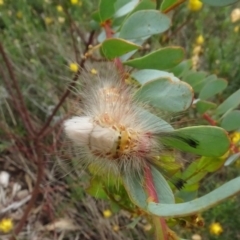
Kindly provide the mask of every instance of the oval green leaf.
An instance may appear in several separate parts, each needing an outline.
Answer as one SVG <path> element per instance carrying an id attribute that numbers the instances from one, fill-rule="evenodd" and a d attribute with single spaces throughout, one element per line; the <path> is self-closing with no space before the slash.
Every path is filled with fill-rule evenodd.
<path id="1" fill-rule="evenodd" d="M 192 102 L 193 96 L 193 91 L 189 85 L 181 81 L 177 82 L 172 80 L 168 78 L 160 78 L 148 82 L 142 85 L 140 89 L 135 93 L 135 98 L 140 101 L 145 102 L 159 109 L 171 112 L 178 112 L 186 110 L 190 106 Z"/>
<path id="2" fill-rule="evenodd" d="M 231 109 L 235 109 L 240 103 L 240 89 L 238 90 L 230 96 L 221 104 L 220 104 L 216 110 L 216 114 L 219 114 L 220 115 L 225 113 Z"/>
<path id="3" fill-rule="evenodd" d="M 119 57 L 127 53 L 137 49 L 141 48 L 141 46 L 135 44 L 129 41 L 123 40 L 125 39 L 112 38 L 110 39 L 106 39 L 102 44 L 101 49 L 103 53 L 107 59 L 115 59 L 113 58 Z"/>
<path id="4" fill-rule="evenodd" d="M 166 47 L 168 48 L 163 48 L 161 49 L 146 55 L 144 57 L 136 58 L 135 59 L 124 62 L 124 64 L 133 67 L 140 69 L 150 69 L 163 70 L 171 68 L 175 66 L 179 63 L 184 59 L 184 51 L 182 48 L 178 47 Z"/>
<path id="5" fill-rule="evenodd" d="M 181 77 L 187 73 L 190 69 L 192 66 L 192 61 L 190 60 L 185 60 L 183 61 L 179 64 L 173 68 L 169 70 L 171 71 L 169 72 L 172 72 L 175 76 L 180 77 Z"/>
<path id="6" fill-rule="evenodd" d="M 225 6 L 238 2 L 240 0 L 202 0 L 203 3 L 209 4 L 209 5 L 218 7 Z"/>
<path id="7" fill-rule="evenodd" d="M 196 102 L 196 108 L 199 113 L 202 114 L 209 110 L 209 109 L 213 109 L 216 108 L 217 105 L 214 103 L 208 101 L 200 100 Z"/>
<path id="8" fill-rule="evenodd" d="M 158 78 L 168 78 L 172 80 L 173 81 L 179 82 L 180 80 L 177 78 L 171 73 L 163 71 L 157 70 L 148 69 L 144 69 L 133 73 L 131 76 L 138 81 L 142 85 L 152 80 L 154 80 Z"/>
<path id="9" fill-rule="evenodd" d="M 198 93 L 199 92 L 199 88 L 200 88 L 204 85 L 207 73 L 200 71 L 198 72 L 191 70 L 188 73 L 188 74 L 183 77 L 183 81 L 187 82 L 190 86 L 191 85 L 194 90 L 194 92 Z"/>
<path id="10" fill-rule="evenodd" d="M 171 23 L 170 18 L 156 10 L 141 10 L 134 13 L 127 18 L 124 22 L 120 30 L 120 34 L 119 36 L 120 38 L 129 39 L 136 39 L 153 36 L 152 35 L 161 33 L 165 31 L 170 27 Z"/>
<path id="11" fill-rule="evenodd" d="M 226 88 L 228 83 L 227 82 L 225 79 L 216 79 L 211 81 L 206 84 L 205 85 L 201 90 L 199 96 L 200 99 L 205 100 L 212 97 L 217 94 L 221 92 Z"/>
<path id="12" fill-rule="evenodd" d="M 221 128 L 222 126 L 225 130 L 230 131 L 236 130 L 240 128 L 240 112 L 239 110 L 235 110 L 231 112 L 226 115 L 223 119 L 221 123 Z"/>
<path id="13" fill-rule="evenodd" d="M 100 0 L 99 7 L 99 14 L 101 22 L 103 22 L 109 19 L 114 15 L 115 11 L 115 2 L 118 0 Z"/>
<path id="14" fill-rule="evenodd" d="M 160 141 L 164 144 L 171 147 L 178 149 L 182 151 L 193 153 L 204 156 L 213 157 L 219 157 L 226 153 L 230 146 L 230 141 L 227 132 L 223 129 L 218 127 L 208 126 L 197 126 L 193 127 L 188 127 L 176 130 L 174 132 L 164 135 L 160 137 Z"/>
<path id="15" fill-rule="evenodd" d="M 123 174 L 122 178 L 123 182 L 124 185 L 129 197 L 133 203 L 142 209 L 148 210 L 147 209 L 147 198 L 148 198 L 144 188 L 143 177 L 141 178 L 137 175 Z"/>
<path id="16" fill-rule="evenodd" d="M 148 208 L 149 212 L 155 215 L 163 217 L 181 217 L 196 214 L 202 211 L 206 210 L 215 205 L 218 204 L 224 200 L 239 193 L 240 193 L 240 177 L 237 177 L 211 192 L 195 200 L 183 203 L 175 204 L 168 204 L 154 203 L 152 202 L 148 204 Z"/>
<path id="17" fill-rule="evenodd" d="M 155 167 L 151 166 L 151 170 L 153 179 L 153 181 L 158 197 L 158 199 L 160 203 L 174 203 L 175 201 L 173 193 L 166 180 L 162 175 Z"/>

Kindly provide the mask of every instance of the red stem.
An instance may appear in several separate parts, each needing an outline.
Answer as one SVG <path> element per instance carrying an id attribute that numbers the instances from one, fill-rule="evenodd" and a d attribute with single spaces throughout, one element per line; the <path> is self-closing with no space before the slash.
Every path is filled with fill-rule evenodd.
<path id="1" fill-rule="evenodd" d="M 155 187 L 151 170 L 151 168 L 147 165 L 145 168 L 144 175 L 145 173 L 145 179 L 146 189 L 149 199 L 149 201 L 156 202 L 154 203 L 159 203 L 159 201 L 157 193 Z M 161 226 L 163 239 L 166 240 L 168 240 L 168 228 L 164 218 L 159 217 L 159 221 Z"/>
<path id="2" fill-rule="evenodd" d="M 204 113 L 203 116 L 204 119 L 210 123 L 210 125 L 215 126 L 217 125 L 216 121 L 211 118 L 208 114 Z"/>

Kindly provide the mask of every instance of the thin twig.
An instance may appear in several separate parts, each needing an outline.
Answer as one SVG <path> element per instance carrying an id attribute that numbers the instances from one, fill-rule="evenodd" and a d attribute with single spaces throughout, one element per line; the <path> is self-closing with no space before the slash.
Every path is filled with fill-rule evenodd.
<path id="1" fill-rule="evenodd" d="M 33 136 L 34 132 L 35 132 L 31 123 L 31 122 L 28 111 L 25 105 L 22 94 L 20 90 L 19 86 L 14 74 L 13 68 L 10 61 L 9 60 L 6 53 L 5 53 L 3 45 L 2 45 L 0 41 L 0 52 L 2 56 L 8 70 L 9 75 L 13 84 L 13 86 L 16 92 L 19 103 L 19 112 L 22 112 L 22 115 L 21 115 L 23 119 L 22 119 L 27 130 L 29 134 Z M 13 98 L 14 98 L 14 96 L 10 96 Z"/>

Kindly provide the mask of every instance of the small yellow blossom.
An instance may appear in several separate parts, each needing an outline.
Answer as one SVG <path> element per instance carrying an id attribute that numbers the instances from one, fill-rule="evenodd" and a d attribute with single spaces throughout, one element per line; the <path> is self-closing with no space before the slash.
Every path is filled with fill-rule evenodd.
<path id="1" fill-rule="evenodd" d="M 69 67 L 71 71 L 76 73 L 77 72 L 78 72 L 79 67 L 77 63 L 71 63 L 70 62 Z"/>
<path id="2" fill-rule="evenodd" d="M 240 140 L 240 132 L 235 132 L 233 133 L 232 133 L 230 137 L 231 137 L 232 142 L 235 144 L 239 142 Z"/>
<path id="3" fill-rule="evenodd" d="M 103 216 L 106 218 L 108 218 L 112 216 L 112 212 L 108 209 L 103 211 Z"/>
<path id="4" fill-rule="evenodd" d="M 63 12 L 63 7 L 61 5 L 57 5 L 57 7 L 56 7 L 58 12 Z"/>
<path id="5" fill-rule="evenodd" d="M 203 5 L 203 3 L 201 1 L 197 0 L 189 0 L 188 5 L 188 9 L 191 11 L 197 11 L 201 10 L 201 9 Z"/>
<path id="6" fill-rule="evenodd" d="M 202 45 L 204 42 L 204 37 L 201 35 L 199 35 L 196 39 L 196 44 L 198 45 Z"/>
<path id="7" fill-rule="evenodd" d="M 240 8 L 235 8 L 231 13 L 231 19 L 232 23 L 234 23 L 240 20 Z"/>
<path id="8" fill-rule="evenodd" d="M 23 16 L 22 12 L 20 11 L 19 10 L 16 14 L 17 18 L 21 19 Z"/>
<path id="9" fill-rule="evenodd" d="M 115 225 L 111 228 L 116 232 L 118 232 L 120 228 L 119 225 Z"/>
<path id="10" fill-rule="evenodd" d="M 3 5 L 4 3 L 4 1 L 2 0 L 0 0 L 0 5 Z"/>
<path id="11" fill-rule="evenodd" d="M 212 223 L 209 228 L 210 229 L 210 233 L 213 235 L 217 235 L 217 236 L 221 234 L 223 231 L 223 229 L 220 223 L 216 222 L 214 223 Z"/>
<path id="12" fill-rule="evenodd" d="M 4 218 L 6 219 L 2 219 L 0 222 L 0 231 L 4 232 L 2 233 L 7 233 L 11 231 L 13 228 L 13 223 L 11 219 L 9 218 Z"/>
<path id="13" fill-rule="evenodd" d="M 79 0 L 70 0 L 71 4 L 74 5 L 78 4 Z"/>
<path id="14" fill-rule="evenodd" d="M 239 32 L 240 26 L 235 26 L 234 28 L 234 32 L 237 33 Z"/>
<path id="15" fill-rule="evenodd" d="M 97 70 L 93 68 L 92 68 L 90 72 L 92 73 L 90 74 L 96 75 L 97 74 Z"/>
<path id="16" fill-rule="evenodd" d="M 49 25 L 53 23 L 53 19 L 49 17 L 45 17 L 45 19 L 44 20 L 46 25 Z"/>
<path id="17" fill-rule="evenodd" d="M 58 17 L 58 22 L 60 23 L 64 23 L 65 22 L 65 18 L 63 17 Z"/>

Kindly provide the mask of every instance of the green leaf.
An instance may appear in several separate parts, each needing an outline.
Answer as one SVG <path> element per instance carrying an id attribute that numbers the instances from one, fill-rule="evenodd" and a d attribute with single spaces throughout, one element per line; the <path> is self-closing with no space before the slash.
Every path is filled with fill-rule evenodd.
<path id="1" fill-rule="evenodd" d="M 101 20 L 100 16 L 99 11 L 94 11 L 92 14 L 92 19 L 97 22 L 100 23 L 101 21 Z"/>
<path id="2" fill-rule="evenodd" d="M 161 5 L 160 10 L 164 12 L 168 11 L 170 8 L 179 3 L 180 3 L 184 2 L 181 0 L 164 0 Z"/>
<path id="3" fill-rule="evenodd" d="M 209 82 L 202 88 L 200 93 L 199 96 L 200 99 L 205 100 L 212 97 L 217 94 L 221 92 L 226 88 L 228 83 L 227 82 L 225 79 L 217 79 Z"/>
<path id="4" fill-rule="evenodd" d="M 151 105 L 162 110 L 173 112 L 177 112 L 186 110 L 190 106 L 192 102 L 193 94 L 191 87 L 185 83 L 180 81 L 176 82 L 168 78 L 160 78 L 148 82 L 141 87 L 135 94 L 135 98 L 141 101 L 146 102 Z"/>
<path id="5" fill-rule="evenodd" d="M 230 141 L 226 131 L 221 128 L 217 127 L 209 126 L 197 126 L 193 127 L 188 127 L 176 130 L 172 133 L 164 135 L 160 139 L 161 142 L 167 145 L 180 150 L 197 154 L 204 156 L 215 157 L 219 157 L 226 153 L 230 145 Z"/>
<path id="6" fill-rule="evenodd" d="M 118 0 L 100 0 L 99 7 L 99 14 L 101 21 L 102 22 L 107 21 L 105 20 L 111 19 L 112 15 L 113 16 L 115 12 L 115 2 Z"/>
<path id="7" fill-rule="evenodd" d="M 123 183 L 129 196 L 133 203 L 140 207 L 141 208 L 146 210 L 147 206 L 147 201 L 148 197 L 145 191 L 145 183 L 143 182 L 143 178 L 138 177 L 140 176 L 134 175 L 124 174 L 123 177 Z M 164 177 L 161 174 L 157 169 L 152 166 L 151 165 L 151 170 L 154 184 L 156 189 L 159 201 L 159 202 L 168 203 L 173 203 L 175 202 L 173 193 Z"/>
<path id="8" fill-rule="evenodd" d="M 133 0 L 117 0 L 116 4 L 115 5 L 116 13 L 114 15 L 115 18 L 118 18 L 123 16 L 129 13 L 137 6 L 138 2 L 139 1 Z"/>
<path id="9" fill-rule="evenodd" d="M 220 104 L 216 110 L 216 114 L 220 115 L 225 113 L 231 109 L 235 109 L 240 103 L 240 89 L 238 90 L 230 96 L 221 104 Z"/>
<path id="10" fill-rule="evenodd" d="M 240 1 L 238 0 L 202 0 L 202 2 L 208 4 L 212 6 L 218 6 L 216 7 L 225 6 L 238 2 L 236 1 Z"/>
<path id="11" fill-rule="evenodd" d="M 208 172 L 214 172 L 216 171 L 224 165 L 225 159 L 224 157 L 218 158 L 202 157 L 199 162 L 198 164 L 198 168 L 206 170 Z"/>
<path id="12" fill-rule="evenodd" d="M 174 203 L 175 201 L 173 193 L 166 180 L 162 175 L 155 167 L 151 166 L 152 178 L 153 176 L 153 181 L 158 197 L 159 202 L 164 203 Z"/>
<path id="13" fill-rule="evenodd" d="M 230 112 L 222 119 L 221 125 L 225 130 L 230 131 L 236 130 L 240 128 L 240 112 L 239 110 L 235 110 Z"/>
<path id="14" fill-rule="evenodd" d="M 92 178 L 90 182 L 90 185 L 86 190 L 87 193 L 96 198 L 103 199 L 108 199 L 108 197 L 106 193 L 103 188 L 102 183 L 97 177 L 96 178 Z"/>
<path id="15" fill-rule="evenodd" d="M 136 205 L 142 209 L 147 209 L 147 195 L 144 188 L 143 178 L 140 179 L 140 177 L 136 175 L 123 174 L 122 178 L 123 182 L 123 183 L 131 201 Z"/>
<path id="16" fill-rule="evenodd" d="M 197 100 L 196 107 L 197 111 L 201 114 L 202 114 L 209 110 L 209 109 L 213 109 L 216 108 L 217 105 L 214 103 L 208 101 L 200 100 L 198 102 Z"/>
<path id="17" fill-rule="evenodd" d="M 196 214 L 202 211 L 206 210 L 215 205 L 218 204 L 224 200 L 239 193 L 240 191 L 240 177 L 237 177 L 211 192 L 201 197 L 189 202 L 174 204 L 168 204 L 154 203 L 152 202 L 148 204 L 148 209 L 150 213 L 163 217 L 181 217 Z"/>
<path id="18" fill-rule="evenodd" d="M 130 42 L 123 39 L 113 38 L 110 39 L 108 39 L 103 42 L 101 48 L 104 54 L 107 59 L 113 59 L 117 57 L 121 56 L 133 50 L 141 48 L 142 47 Z"/>
<path id="19" fill-rule="evenodd" d="M 171 71 L 169 72 L 172 72 L 175 76 L 180 77 L 181 77 L 187 72 L 188 72 L 192 65 L 192 61 L 190 60 L 185 60 L 183 61 L 179 64 L 173 68 L 169 70 Z"/>
<path id="20" fill-rule="evenodd" d="M 194 92 L 198 93 L 199 91 L 199 85 L 204 82 L 205 82 L 206 77 L 207 73 L 203 72 L 198 72 L 191 70 L 193 71 L 189 71 L 189 73 L 185 76 L 183 77 L 183 81 L 187 82 L 189 84 L 193 87 L 194 91 Z"/>
<path id="21" fill-rule="evenodd" d="M 135 59 L 124 62 L 124 64 L 133 67 L 140 69 L 150 69 L 163 70 L 171 68 L 175 66 L 184 59 L 184 52 L 182 48 L 178 47 L 166 47 L 168 48 L 163 48 L 161 49 L 146 55 L 144 57 L 136 58 Z"/>
<path id="22" fill-rule="evenodd" d="M 156 80 L 158 78 L 168 78 L 172 80 L 173 81 L 179 82 L 180 80 L 177 78 L 171 73 L 163 71 L 157 70 L 148 69 L 144 69 L 144 70 L 137 71 L 132 74 L 132 77 L 135 79 L 142 85 L 152 80 Z"/>
<path id="23" fill-rule="evenodd" d="M 142 10 L 148 10 L 152 9 L 153 10 L 155 9 L 155 5 L 154 2 L 153 2 L 150 0 L 143 0 L 139 2 L 139 3 L 133 10 L 130 14 L 134 14 L 132 13 Z"/>
<path id="24" fill-rule="evenodd" d="M 238 151 L 238 153 L 231 155 L 226 161 L 224 165 L 224 166 L 228 166 L 234 163 L 239 159 L 240 159 L 240 154 Z"/>
<path id="25" fill-rule="evenodd" d="M 120 38 L 129 39 L 137 39 L 142 38 L 149 37 L 152 35 L 161 33 L 167 30 L 170 26 L 171 23 L 170 18 L 156 10 L 141 10 L 134 13 L 127 18 L 124 22 L 120 30 L 120 34 L 119 36 Z"/>

